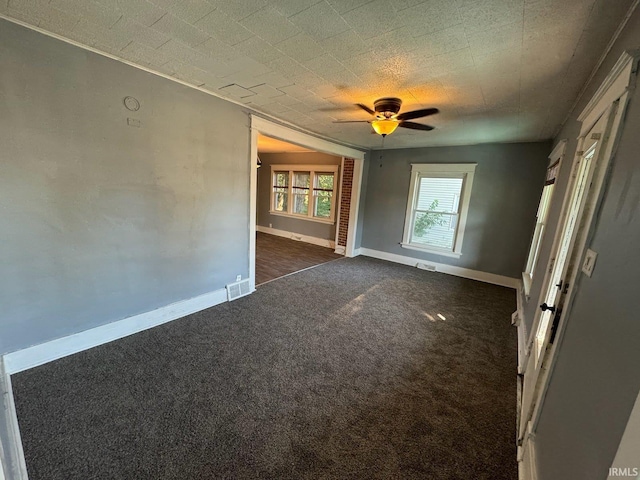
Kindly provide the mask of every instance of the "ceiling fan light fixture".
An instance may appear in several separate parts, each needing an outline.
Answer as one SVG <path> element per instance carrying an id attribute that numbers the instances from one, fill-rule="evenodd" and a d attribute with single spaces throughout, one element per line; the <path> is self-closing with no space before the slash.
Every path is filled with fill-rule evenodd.
<path id="1" fill-rule="evenodd" d="M 374 120 L 371 124 L 375 132 L 383 137 L 394 132 L 397 128 L 399 126 L 399 122 L 395 120 L 387 119 L 383 119 L 381 120 Z"/>

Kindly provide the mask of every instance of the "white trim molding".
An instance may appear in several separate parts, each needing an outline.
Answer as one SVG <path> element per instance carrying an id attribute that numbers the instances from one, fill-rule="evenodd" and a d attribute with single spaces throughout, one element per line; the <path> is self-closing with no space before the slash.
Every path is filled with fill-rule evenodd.
<path id="1" fill-rule="evenodd" d="M 549 165 L 553 165 L 557 161 L 561 160 L 565 153 L 567 143 L 567 139 L 561 139 L 555 146 L 552 151 L 548 156 L 550 160 Z"/>
<path id="2" fill-rule="evenodd" d="M 529 423 L 527 429 L 527 433 L 522 445 L 517 447 L 518 475 L 519 480 L 538 480 L 537 463 L 535 449 L 535 436 Z"/>
<path id="3" fill-rule="evenodd" d="M 317 151 L 339 156 L 344 156 L 356 159 L 364 159 L 365 152 L 308 134 L 274 122 L 253 114 L 251 117 L 251 128 L 265 135 Z"/>
<path id="4" fill-rule="evenodd" d="M 416 267 L 420 264 L 435 268 L 434 271 L 465 278 L 515 289 L 520 285 L 520 279 L 454 266 L 434 262 L 430 261 L 376 250 L 367 248 L 360 248 L 359 250 L 361 255 L 410 266 Z"/>
<path id="5" fill-rule="evenodd" d="M 523 374 L 526 366 L 527 352 L 527 345 L 528 337 L 526 323 L 524 320 L 524 311 L 523 298 L 525 294 L 524 282 L 518 286 L 516 295 L 517 309 L 514 313 L 515 320 L 513 323 L 517 329 L 518 351 L 517 373 L 521 375 Z"/>
<path id="6" fill-rule="evenodd" d="M 64 337 L 56 339 L 13 352 L 5 354 L 3 358 L 7 374 L 11 375 L 67 356 L 134 334 L 225 302 L 227 301 L 227 293 L 225 289 L 220 289 L 200 296 L 170 304 L 164 307 L 120 320 Z"/>
<path id="7" fill-rule="evenodd" d="M 0 360 L 0 430 L 3 430 L 6 434 L 0 436 L 0 479 L 6 478 L 6 480 L 27 480 L 28 478 L 15 405 L 12 388 L 10 374 L 6 371 L 2 357 Z"/>
<path id="8" fill-rule="evenodd" d="M 356 256 L 355 252 L 355 244 L 357 229 L 357 225 L 360 202 L 360 197 L 362 182 L 364 168 L 363 165 L 364 160 L 352 157 L 354 162 L 351 191 L 350 209 L 345 254 L 348 257 Z M 335 234 L 339 234 L 338 230 Z"/>
<path id="9" fill-rule="evenodd" d="M 258 232 L 269 234 L 290 239 L 329 248 L 336 248 L 333 240 L 324 239 L 278 229 L 258 225 L 256 228 Z"/>
<path id="10" fill-rule="evenodd" d="M 634 78 L 637 71 L 640 50 L 624 51 L 621 56 L 589 102 L 578 117 L 578 121 L 582 122 L 580 136 L 584 136 L 593 126 L 602 114 L 617 100 L 635 85 Z"/>
<path id="11" fill-rule="evenodd" d="M 447 163 L 423 163 L 419 164 L 411 164 L 411 177 L 405 217 L 403 236 L 401 246 L 404 248 L 453 257 L 460 257 L 462 248 L 464 234 L 475 170 L 478 164 L 474 163 L 451 164 Z M 462 179 L 459 205 L 453 207 L 458 217 L 453 238 L 453 245 L 450 249 L 416 243 L 412 243 L 415 217 L 420 193 L 421 178 L 433 178 L 435 177 Z"/>

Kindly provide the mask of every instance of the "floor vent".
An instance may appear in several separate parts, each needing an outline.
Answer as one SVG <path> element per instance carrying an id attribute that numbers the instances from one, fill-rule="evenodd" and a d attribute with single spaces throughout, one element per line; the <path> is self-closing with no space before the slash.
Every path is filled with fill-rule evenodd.
<path id="1" fill-rule="evenodd" d="M 227 292 L 227 297 L 228 301 L 231 301 L 247 295 L 251 293 L 249 283 L 249 279 L 245 279 L 238 282 L 231 283 L 226 286 Z"/>
<path id="2" fill-rule="evenodd" d="M 423 263 L 418 263 L 417 262 L 416 267 L 423 270 L 432 271 L 436 271 L 436 266 L 434 265 Z"/>

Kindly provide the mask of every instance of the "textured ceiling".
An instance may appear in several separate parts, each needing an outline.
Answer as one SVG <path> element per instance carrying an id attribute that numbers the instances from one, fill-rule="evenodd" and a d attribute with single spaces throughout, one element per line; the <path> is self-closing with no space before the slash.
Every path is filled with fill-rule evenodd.
<path id="1" fill-rule="evenodd" d="M 367 113 L 349 107 L 358 102 L 369 104 L 381 96 L 400 96 L 404 101 L 403 110 L 436 106 L 442 113 L 423 121 L 437 127 L 431 132 L 399 129 L 385 140 L 386 147 L 401 147 L 543 140 L 553 137 L 633 0 L 222 0 L 0 0 L 0 14 L 32 25 L 207 90 L 306 129 L 352 145 L 377 148 L 382 143 L 366 123 L 336 124 L 332 120 L 367 119 Z"/>

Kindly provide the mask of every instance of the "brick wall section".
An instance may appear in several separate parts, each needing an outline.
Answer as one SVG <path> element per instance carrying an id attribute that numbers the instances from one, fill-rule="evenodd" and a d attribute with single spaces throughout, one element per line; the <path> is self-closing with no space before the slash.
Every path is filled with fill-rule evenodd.
<path id="1" fill-rule="evenodd" d="M 342 191 L 339 208 L 339 221 L 338 244 L 340 246 L 346 246 L 348 230 L 351 198 L 354 168 L 354 160 L 345 158 L 344 163 L 342 177 Z"/>

